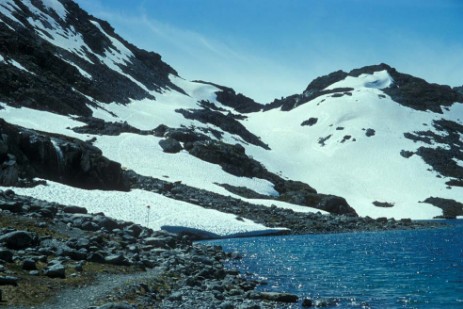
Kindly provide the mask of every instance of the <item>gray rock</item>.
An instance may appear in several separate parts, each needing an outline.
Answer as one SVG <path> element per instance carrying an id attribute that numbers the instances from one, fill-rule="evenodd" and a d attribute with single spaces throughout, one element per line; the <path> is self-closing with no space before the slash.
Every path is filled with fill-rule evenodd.
<path id="1" fill-rule="evenodd" d="M 44 274 L 49 277 L 52 278 L 65 278 L 65 269 L 64 265 L 60 262 L 55 260 L 54 263 L 53 263 L 44 270 Z"/>
<path id="2" fill-rule="evenodd" d="M 1 236 L 0 237 L 0 243 L 5 243 L 8 248 L 15 249 L 22 249 L 27 248 L 36 244 L 37 242 L 37 235 L 33 233 L 25 231 L 13 231 L 15 232 L 10 232 Z"/>

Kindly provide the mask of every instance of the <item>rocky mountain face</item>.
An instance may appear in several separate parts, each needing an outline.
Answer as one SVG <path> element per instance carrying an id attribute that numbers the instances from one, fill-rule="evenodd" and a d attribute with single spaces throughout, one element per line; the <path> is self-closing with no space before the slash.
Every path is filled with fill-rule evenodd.
<path id="1" fill-rule="evenodd" d="M 0 101 L 16 106 L 25 106 L 57 113 L 90 116 L 91 112 L 88 107 L 93 101 L 129 103 L 130 99 L 155 98 L 147 92 L 151 90 L 160 90 L 170 87 L 175 88 L 168 78 L 169 74 L 177 75 L 176 71 L 161 60 L 161 55 L 138 48 L 119 37 L 108 23 L 89 15 L 71 0 L 56 2 L 54 8 L 41 1 L 8 0 L 1 3 L 0 37 L 2 42 L 0 46 L 1 61 L 0 66 L 2 73 L 0 79 Z"/>
<path id="2" fill-rule="evenodd" d="M 212 190 L 258 204 L 265 200 L 319 209 L 333 214 L 356 215 L 372 215 L 382 205 L 391 205 L 380 210 L 397 208 L 394 204 L 407 203 L 401 196 L 379 194 L 388 177 L 372 181 L 379 188 L 353 189 L 349 184 L 358 184 L 356 166 L 364 163 L 356 153 L 363 153 L 379 147 L 369 143 L 383 139 L 382 144 L 408 143 L 417 147 L 397 146 L 393 158 L 369 167 L 373 174 L 382 174 L 388 160 L 404 162 L 413 161 L 417 169 L 428 169 L 443 179 L 424 196 L 417 196 L 412 201 L 427 203 L 443 209 L 442 215 L 455 217 L 463 214 L 460 201 L 455 198 L 463 186 L 463 115 L 452 117 L 448 113 L 460 113 L 459 104 L 463 99 L 461 88 L 427 83 L 422 79 L 399 72 L 387 64 L 368 66 L 347 72 L 337 71 L 313 80 L 302 93 L 275 100 L 267 105 L 261 104 L 227 87 L 204 81 L 186 82 L 158 54 L 140 49 L 120 37 L 108 23 L 88 14 L 72 1 L 6 0 L 0 3 L 0 115 L 0 161 L 1 165 L 0 186 L 26 186 L 41 185 L 31 179 L 39 178 L 81 188 L 105 190 L 129 190 L 133 174 L 154 179 L 172 177 L 172 183 L 183 181 L 192 188 Z M 426 122 L 426 129 L 403 129 L 387 127 L 388 136 L 376 125 L 390 120 L 371 117 L 379 114 L 385 101 L 409 114 L 409 122 Z M 189 168 L 205 164 L 213 171 L 234 180 L 229 182 L 196 180 L 184 169 L 185 179 L 172 170 L 183 160 L 193 160 Z M 149 148 L 153 155 L 144 164 L 152 167 L 141 173 L 134 157 L 141 159 L 143 147 L 135 149 L 120 146 L 127 140 L 156 141 L 157 148 Z M 43 115 L 37 111 L 52 113 L 79 125 L 70 126 L 26 121 L 27 115 Z M 350 197 L 351 192 L 357 196 L 370 194 L 367 202 Z M 343 189 L 321 185 L 322 181 L 330 181 Z M 192 197 L 187 200 L 195 205 L 204 204 Z M 450 195 L 441 190 L 443 186 L 454 190 Z M 240 185 L 244 180 L 257 184 L 253 186 Z M 356 206 L 361 203 L 368 203 L 360 212 Z M 293 140 L 294 147 L 280 146 Z M 172 193 L 169 198 L 186 199 Z M 360 103 L 371 104 L 361 111 Z M 237 210 L 221 210 L 239 215 Z M 342 107 L 331 110 L 338 102 Z M 161 167 L 158 162 L 170 162 Z"/>

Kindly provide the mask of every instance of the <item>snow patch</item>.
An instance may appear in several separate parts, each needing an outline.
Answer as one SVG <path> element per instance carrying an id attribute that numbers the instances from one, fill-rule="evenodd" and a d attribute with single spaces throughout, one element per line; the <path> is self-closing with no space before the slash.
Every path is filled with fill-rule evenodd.
<path id="1" fill-rule="evenodd" d="M 42 0 L 42 2 L 47 9 L 52 10 L 64 21 L 65 20 L 68 12 L 67 11 L 63 5 L 57 0 Z"/>
<path id="2" fill-rule="evenodd" d="M 266 180 L 255 178 L 238 177 L 224 172 L 219 165 L 214 164 L 203 161 L 189 154 L 185 151 L 175 154 L 164 153 L 162 149 L 159 145 L 160 138 L 152 136 L 144 136 L 128 133 L 124 133 L 117 136 L 99 136 L 94 145 L 102 150 L 104 155 L 110 159 L 119 162 L 125 167 L 133 170 L 142 175 L 160 178 L 167 175 L 166 181 L 179 181 L 190 186 L 203 189 L 224 195 L 231 195 L 228 191 L 214 183 L 224 183 L 235 186 L 243 186 L 262 194 L 271 195 L 278 195 L 278 192 L 273 188 L 273 184 Z"/>
<path id="3" fill-rule="evenodd" d="M 18 62 L 13 59 L 9 59 L 7 60 L 6 61 L 6 62 L 21 70 L 33 75 L 35 75 L 36 74 L 32 72 L 27 69 Z"/>
<path id="4" fill-rule="evenodd" d="M 60 58 L 60 59 L 73 66 L 77 69 L 82 76 L 88 79 L 92 79 L 93 78 L 91 74 L 90 74 L 84 70 L 79 66 L 73 62 L 64 58 Z"/>
<path id="5" fill-rule="evenodd" d="M 362 74 L 358 77 L 348 76 L 343 80 L 335 83 L 324 89 L 327 90 L 332 90 L 338 88 L 355 88 L 353 89 L 362 88 L 368 88 L 383 89 L 389 87 L 393 83 L 393 79 L 386 70 L 375 72 L 372 74 Z"/>
<path id="6" fill-rule="evenodd" d="M 117 49 L 115 50 L 111 48 L 109 51 L 105 51 L 105 56 L 109 59 L 114 63 L 117 63 L 125 65 L 130 62 L 130 58 L 134 57 L 133 53 L 127 48 L 118 40 L 108 34 L 101 26 L 97 21 L 91 21 L 91 23 L 97 27 L 97 28 L 111 41 L 112 45 Z"/>
<path id="7" fill-rule="evenodd" d="M 37 186 L 33 188 L 12 188 L 18 194 L 26 195 L 36 198 L 67 205 L 74 205 L 84 207 L 91 213 L 102 212 L 111 217 L 136 223 L 158 230 L 164 227 L 168 230 L 181 231 L 191 229 L 222 237 L 227 236 L 249 236 L 257 234 L 266 234 L 279 232 L 285 229 L 269 228 L 249 220 L 237 220 L 235 215 L 223 213 L 184 202 L 168 198 L 162 195 L 141 190 L 133 190 L 129 192 L 90 190 L 79 189 L 48 181 L 46 186 Z"/>
<path id="8" fill-rule="evenodd" d="M 36 110 L 24 107 L 18 108 L 12 107 L 0 102 L 0 117 L 4 119 L 9 123 L 27 128 L 28 128 L 45 132 L 60 134 L 80 138 L 89 137 L 89 135 L 82 135 L 74 132 L 70 128 L 87 125 L 85 123 L 71 119 L 70 117 L 60 115 L 45 111 Z"/>

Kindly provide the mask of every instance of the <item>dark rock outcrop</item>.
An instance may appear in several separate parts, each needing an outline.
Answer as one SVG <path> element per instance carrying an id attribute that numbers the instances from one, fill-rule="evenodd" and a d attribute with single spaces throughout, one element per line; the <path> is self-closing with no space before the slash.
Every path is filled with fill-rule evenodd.
<path id="1" fill-rule="evenodd" d="M 427 203 L 433 205 L 442 209 L 443 211 L 442 217 L 448 219 L 454 219 L 458 216 L 463 216 L 463 203 L 451 199 L 447 199 L 436 197 L 430 197 L 423 201 L 423 203 Z"/>
<path id="2" fill-rule="evenodd" d="M 212 85 L 220 89 L 221 90 L 216 92 L 216 97 L 217 101 L 226 106 L 232 107 L 237 111 L 241 113 L 245 113 L 256 112 L 261 111 L 264 105 L 256 102 L 250 98 L 245 96 L 239 92 L 237 95 L 234 89 L 212 83 L 203 81 L 195 81 L 195 82 Z"/>
<path id="3" fill-rule="evenodd" d="M 164 152 L 169 153 L 176 153 L 180 152 L 183 148 L 179 141 L 175 140 L 177 139 L 172 138 L 168 137 L 170 138 L 163 139 L 159 141 L 159 145 L 160 145 Z"/>
<path id="4" fill-rule="evenodd" d="M 10 178 L 5 179 L 10 183 L 18 184 L 21 178 L 33 178 L 38 177 L 51 180 L 78 187 L 85 188 L 113 189 L 118 190 L 127 190 L 128 186 L 123 176 L 121 165 L 104 157 L 98 148 L 77 139 L 40 132 L 11 125 L 0 118 L 0 135 L 7 136 L 8 158 L 15 157 L 15 163 L 18 177 L 15 182 Z"/>
<path id="5" fill-rule="evenodd" d="M 203 123 L 210 124 L 214 125 L 231 134 L 235 134 L 241 137 L 245 141 L 254 145 L 259 146 L 265 149 L 269 149 L 268 145 L 267 145 L 260 140 L 260 138 L 248 131 L 242 124 L 232 117 L 225 115 L 220 112 L 207 109 L 192 109 L 188 110 L 182 109 L 177 109 L 176 112 L 181 113 L 186 119 L 190 119 L 199 121 Z"/>
<path id="6" fill-rule="evenodd" d="M 374 129 L 369 128 L 367 129 L 366 130 L 365 135 L 368 137 L 374 136 L 376 132 L 375 131 Z"/>
<path id="7" fill-rule="evenodd" d="M 71 129 L 76 133 L 87 134 L 103 135 L 116 136 L 122 133 L 132 133 L 142 135 L 148 135 L 153 134 L 153 131 L 143 130 L 138 129 L 130 125 L 126 122 L 107 122 L 101 119 L 96 118 L 92 117 L 80 117 L 75 119 L 86 123 L 88 125 Z"/>
<path id="8" fill-rule="evenodd" d="M 312 126 L 316 124 L 318 120 L 318 118 L 314 118 L 312 117 L 307 120 L 303 121 L 301 124 L 301 126 Z"/>
<path id="9" fill-rule="evenodd" d="M 386 70 L 389 73 L 393 80 L 393 84 L 382 90 L 387 94 L 396 102 L 402 105 L 418 110 L 429 110 L 438 113 L 442 113 L 441 106 L 448 106 L 456 102 L 463 103 L 463 95 L 457 91 L 448 86 L 429 83 L 422 79 L 406 74 L 400 72 L 386 64 L 382 63 L 378 65 L 374 65 L 352 70 L 349 74 L 351 76 L 358 76 L 365 73 L 370 74 L 376 71 Z"/>
<path id="10" fill-rule="evenodd" d="M 410 132 L 403 133 L 405 137 L 416 142 L 422 142 L 430 146 L 422 146 L 418 148 L 415 154 L 419 156 L 429 165 L 442 176 L 454 178 L 447 183 L 451 186 L 459 186 L 463 179 L 463 167 L 457 164 L 457 161 L 463 161 L 463 141 L 459 138 L 463 132 L 463 125 L 456 122 L 444 119 L 433 121 L 432 125 L 441 134 L 438 134 L 430 130 Z M 434 147 L 434 144 L 440 144 L 448 146 L 446 147 L 440 146 Z M 411 153 L 404 153 L 401 155 L 409 154 Z"/>

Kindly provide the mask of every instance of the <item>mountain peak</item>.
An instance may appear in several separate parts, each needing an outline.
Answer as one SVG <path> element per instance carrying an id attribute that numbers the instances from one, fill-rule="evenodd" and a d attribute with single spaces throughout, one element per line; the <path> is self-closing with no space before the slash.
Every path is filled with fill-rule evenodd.
<path id="1" fill-rule="evenodd" d="M 354 69 L 347 73 L 341 70 L 319 77 L 310 82 L 302 94 L 296 94 L 281 99 L 277 99 L 263 108 L 267 110 L 275 108 L 280 108 L 284 111 L 288 111 L 296 107 L 306 103 L 322 95 L 333 93 L 342 93 L 347 92 L 356 88 L 352 85 L 366 85 L 363 83 L 341 82 L 350 78 L 359 78 L 363 75 L 374 75 L 376 73 L 385 71 L 390 76 L 389 81 L 378 80 L 385 77 L 374 76 L 368 84 L 372 85 L 376 82 L 385 94 L 389 95 L 394 101 L 400 104 L 414 109 L 423 111 L 428 110 L 442 114 L 442 106 L 448 106 L 458 102 L 463 103 L 463 95 L 457 86 L 454 90 L 448 86 L 429 83 L 423 79 L 407 74 L 399 72 L 388 64 L 381 63 L 379 64 L 366 66 Z"/>

